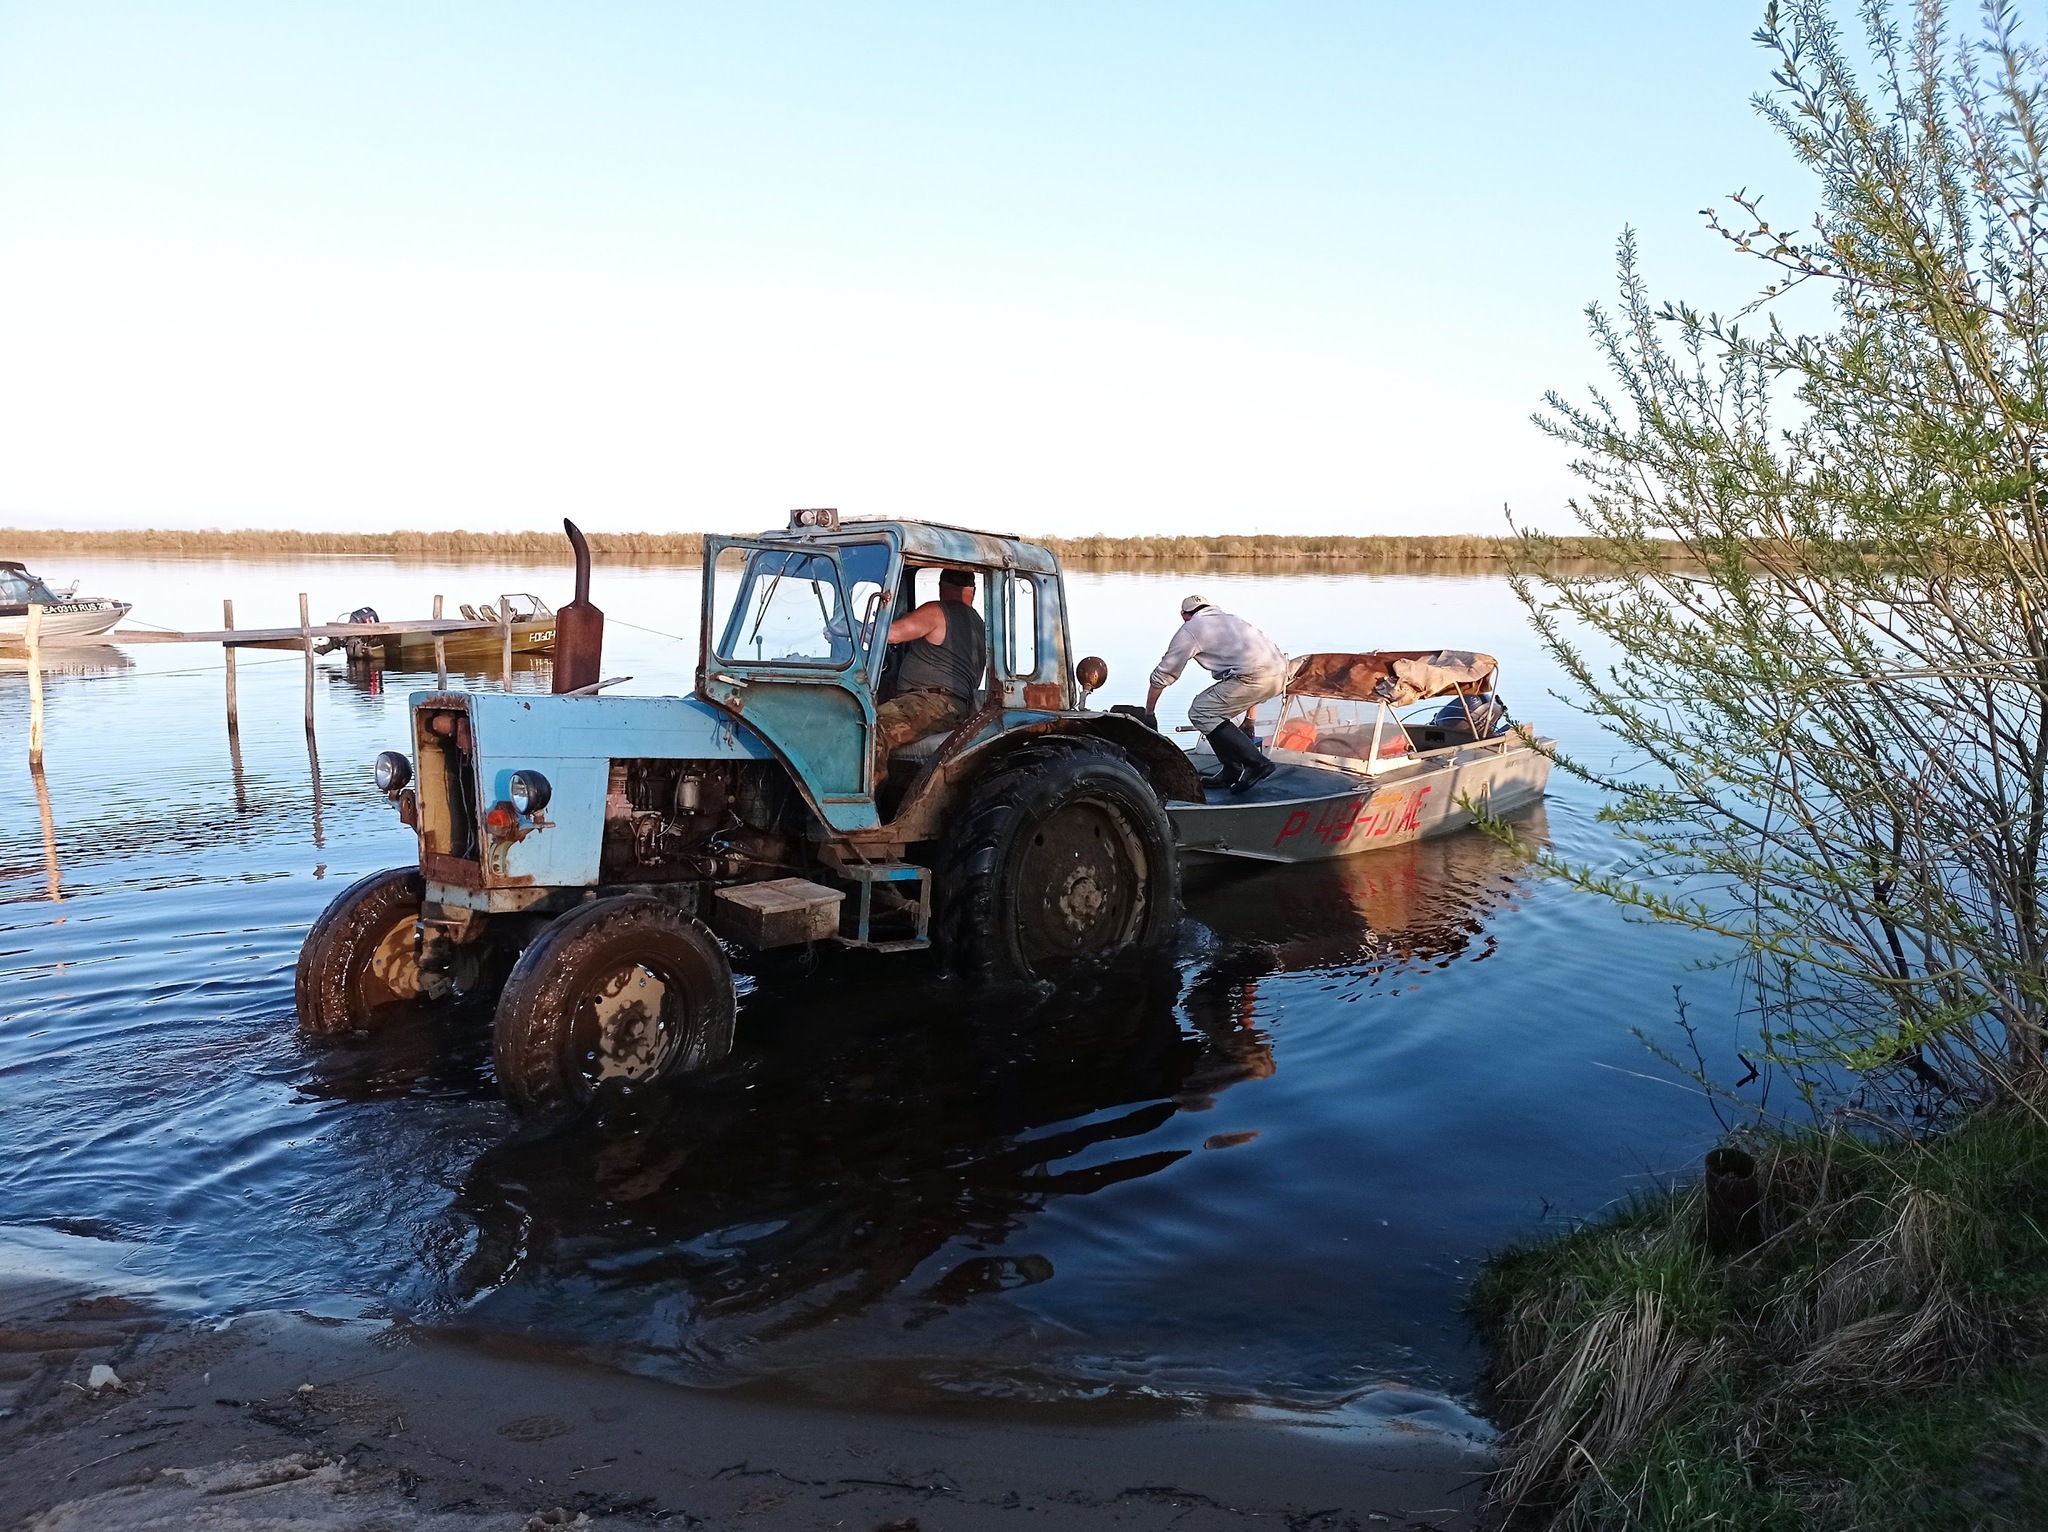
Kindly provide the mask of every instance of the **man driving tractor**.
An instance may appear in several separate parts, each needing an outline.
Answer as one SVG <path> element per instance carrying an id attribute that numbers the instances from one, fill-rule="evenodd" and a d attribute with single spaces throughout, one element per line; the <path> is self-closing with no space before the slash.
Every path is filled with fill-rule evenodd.
<path id="1" fill-rule="evenodd" d="M 885 778 L 890 754 L 907 743 L 963 722 L 974 710 L 976 693 L 987 674 L 986 624 L 973 605 L 976 576 L 968 571 L 949 568 L 940 571 L 938 599 L 923 603 L 890 624 L 885 638 L 890 645 L 904 645 L 891 696 L 876 707 L 874 735 L 874 779 L 878 784 Z"/>

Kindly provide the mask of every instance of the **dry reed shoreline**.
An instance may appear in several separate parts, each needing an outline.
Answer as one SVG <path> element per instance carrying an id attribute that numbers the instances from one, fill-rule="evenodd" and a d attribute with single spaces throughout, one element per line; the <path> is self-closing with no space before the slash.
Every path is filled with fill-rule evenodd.
<path id="1" fill-rule="evenodd" d="M 1683 1181 L 1585 1222 L 1497 1251 L 1477 1277 L 1469 1304 L 1492 1353 L 1484 1393 L 1506 1429 L 1488 1524 L 1566 1532 L 1687 1532 L 1709 1526 L 1756 1532 L 1915 1532 L 2048 1526 L 2048 1117 L 2031 1100 L 1977 1110 L 1939 1132 L 1753 1129 L 1739 1136 L 1754 1165 L 1752 1223 L 1729 1248 L 1709 1244 L 1704 1185 Z"/>
<path id="2" fill-rule="evenodd" d="M 1084 567 L 1139 569 L 1216 562 L 1236 568 L 1299 572 L 1317 569 L 1489 572 L 1507 569 L 1521 546 L 1516 538 L 1473 535 L 1407 536 L 1264 535 L 1038 538 L 1068 563 Z M 88 531 L 0 528 L 0 558 L 70 553 L 195 558 L 271 558 L 325 555 L 356 555 L 428 560 L 487 558 L 516 562 L 562 563 L 566 556 L 564 538 L 553 532 L 398 531 L 381 532 L 138 529 Z M 695 565 L 701 562 L 702 533 L 596 533 L 588 535 L 594 554 L 614 560 Z M 1551 544 L 1554 554 L 1567 560 L 1599 558 L 1608 549 L 1600 538 L 1561 538 Z M 1671 560 L 1682 557 L 1673 544 Z"/>

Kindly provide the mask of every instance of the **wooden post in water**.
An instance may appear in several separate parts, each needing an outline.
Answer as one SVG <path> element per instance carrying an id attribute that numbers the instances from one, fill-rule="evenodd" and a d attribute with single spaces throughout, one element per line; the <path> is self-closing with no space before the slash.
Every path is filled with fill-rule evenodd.
<path id="1" fill-rule="evenodd" d="M 501 594 L 499 610 L 502 638 L 502 665 L 503 689 L 509 693 L 512 689 L 512 657 L 513 649 L 512 626 L 512 611 L 509 598 Z"/>
<path id="2" fill-rule="evenodd" d="M 61 881 L 61 866 L 58 856 L 50 797 L 44 773 L 39 763 L 31 766 L 31 774 L 37 797 L 44 851 L 48 898 L 56 902 L 62 902 Z"/>
<path id="3" fill-rule="evenodd" d="M 32 602 L 27 609 L 25 640 L 30 697 L 29 761 L 32 771 L 40 771 L 43 759 L 44 731 L 44 703 L 40 659 L 40 631 L 44 606 Z"/>
<path id="4" fill-rule="evenodd" d="M 238 729 L 237 650 L 231 645 L 224 645 L 226 673 L 226 700 L 227 724 L 230 735 L 234 735 Z M 224 629 L 232 630 L 235 625 L 232 599 L 223 599 Z"/>
<path id="5" fill-rule="evenodd" d="M 315 648 L 311 630 L 308 595 L 302 592 L 298 596 L 300 624 L 305 661 L 304 684 L 304 723 L 310 742 L 314 731 Z"/>
<path id="6" fill-rule="evenodd" d="M 231 728 L 228 736 L 231 770 L 235 792 L 238 813 L 247 813 L 249 806 L 238 728 Z"/>
<path id="7" fill-rule="evenodd" d="M 444 635 L 437 631 L 434 635 L 434 648 L 437 676 L 437 691 L 446 692 L 448 688 L 448 677 Z M 440 594 L 436 594 L 433 599 L 433 617 L 437 620 L 442 619 L 444 612 L 444 597 Z"/>
<path id="8" fill-rule="evenodd" d="M 304 655 L 304 718 L 311 776 L 314 846 L 319 849 L 324 843 L 322 820 L 322 786 L 315 730 L 314 696 L 316 665 L 314 641 L 311 631 L 308 595 L 302 592 L 299 596 L 299 613 Z"/>
<path id="9" fill-rule="evenodd" d="M 309 726 L 307 737 L 311 780 L 313 843 L 316 849 L 324 848 L 324 840 L 322 810 L 322 780 L 315 736 Z"/>

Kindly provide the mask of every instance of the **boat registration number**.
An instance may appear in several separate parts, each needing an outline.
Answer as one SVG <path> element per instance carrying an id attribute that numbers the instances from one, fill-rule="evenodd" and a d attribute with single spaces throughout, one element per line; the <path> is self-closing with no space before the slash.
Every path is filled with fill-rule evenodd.
<path id="1" fill-rule="evenodd" d="M 1276 848 L 1296 836 L 1309 835 L 1329 845 L 1343 845 L 1355 836 L 1375 838 L 1402 831 L 1417 830 L 1425 796 L 1433 790 L 1429 784 L 1413 790 L 1351 799 L 1345 802 L 1325 805 L 1318 812 L 1302 807 L 1290 813 L 1272 843 Z"/>

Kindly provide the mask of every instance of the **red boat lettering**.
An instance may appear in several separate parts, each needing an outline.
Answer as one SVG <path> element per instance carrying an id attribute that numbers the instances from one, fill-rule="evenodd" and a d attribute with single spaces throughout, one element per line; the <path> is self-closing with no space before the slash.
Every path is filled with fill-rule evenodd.
<path id="1" fill-rule="evenodd" d="M 1352 834 L 1364 805 L 1363 798 L 1354 798 L 1338 810 L 1327 832 L 1322 836 L 1327 843 L 1340 845 L 1346 842 Z"/>
<path id="2" fill-rule="evenodd" d="M 1422 800 L 1433 788 L 1425 785 L 1420 788 L 1408 803 L 1399 823 L 1399 828 L 1406 830 L 1419 829 L 1419 817 L 1422 807 Z"/>
<path id="3" fill-rule="evenodd" d="M 1329 845 L 1343 845 L 1357 834 L 1376 839 L 1397 830 L 1418 830 L 1423 797 L 1433 789 L 1425 785 L 1412 794 L 1371 799 L 1353 798 L 1341 804 L 1324 805 L 1311 824 L 1311 811 L 1304 808 L 1291 811 L 1273 843 L 1276 848 L 1289 839 L 1307 832 Z"/>
<path id="4" fill-rule="evenodd" d="M 1349 837 L 1358 815 L 1363 800 L 1354 799 L 1343 805 L 1325 805 L 1321 811 L 1314 831 L 1315 835 L 1326 844 L 1340 844 Z"/>

